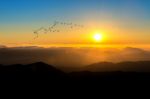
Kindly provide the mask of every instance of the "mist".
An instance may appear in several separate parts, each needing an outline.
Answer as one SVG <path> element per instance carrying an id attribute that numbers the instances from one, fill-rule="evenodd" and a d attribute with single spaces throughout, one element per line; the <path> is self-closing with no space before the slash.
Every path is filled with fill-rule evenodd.
<path id="1" fill-rule="evenodd" d="M 4 46 L 0 47 L 0 64 L 6 64 L 4 65 L 15 64 L 27 64 L 37 62 L 44 62 L 50 64 L 54 66 L 60 66 L 79 67 L 95 63 L 100 62 L 105 62 L 103 61 L 112 62 L 133 61 L 146 61 L 150 60 L 150 51 L 144 50 L 144 49 L 128 47 L 123 49 L 111 48 L 85 48 L 61 47 L 57 47 L 45 48 L 33 46 L 27 47 L 7 47 Z"/>

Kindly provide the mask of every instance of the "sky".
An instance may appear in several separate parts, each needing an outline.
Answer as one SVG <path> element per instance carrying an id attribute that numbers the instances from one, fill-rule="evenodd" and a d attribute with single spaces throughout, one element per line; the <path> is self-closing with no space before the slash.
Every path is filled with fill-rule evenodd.
<path id="1" fill-rule="evenodd" d="M 93 45 L 91 44 L 102 45 L 113 45 L 111 44 L 120 45 L 126 45 L 130 44 L 135 45 L 145 45 L 149 46 L 150 42 L 149 38 L 150 36 L 150 29 L 149 31 L 150 25 L 150 0 L 0 0 L 0 45 L 12 46 L 33 45 L 43 45 L 47 46 L 50 45 L 58 45 L 68 44 L 73 45 L 78 44 L 78 45 L 82 44 Z M 38 38 L 34 39 L 36 35 L 33 32 L 41 27 L 47 28 L 50 26 L 52 26 L 54 21 L 66 22 L 70 23 L 81 24 L 85 27 L 81 28 L 75 28 L 71 29 L 65 26 L 61 26 L 61 25 L 56 28 L 60 30 L 60 32 L 50 32 L 46 34 L 40 31 Z M 99 32 L 103 35 L 103 39 L 100 43 L 95 42 L 92 38 L 95 32 Z"/>

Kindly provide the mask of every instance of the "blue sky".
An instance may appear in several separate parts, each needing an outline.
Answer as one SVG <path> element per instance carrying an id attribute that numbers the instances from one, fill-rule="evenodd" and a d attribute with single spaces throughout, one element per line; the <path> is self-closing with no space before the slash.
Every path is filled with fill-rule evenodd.
<path id="1" fill-rule="evenodd" d="M 143 20 L 150 17 L 150 1 L 148 0 L 1 0 L 0 3 L 0 14 L 1 12 L 0 20 L 1 24 L 6 23 L 15 22 L 13 23 L 20 22 L 32 21 L 33 22 L 39 20 L 43 20 L 48 18 L 51 17 L 66 18 L 70 18 L 74 16 L 79 16 L 81 12 L 82 13 L 90 11 L 95 11 L 99 12 L 103 10 L 108 10 L 117 16 L 118 14 L 118 17 L 123 17 L 123 15 L 132 16 L 132 15 L 136 17 L 140 16 L 139 18 Z"/>

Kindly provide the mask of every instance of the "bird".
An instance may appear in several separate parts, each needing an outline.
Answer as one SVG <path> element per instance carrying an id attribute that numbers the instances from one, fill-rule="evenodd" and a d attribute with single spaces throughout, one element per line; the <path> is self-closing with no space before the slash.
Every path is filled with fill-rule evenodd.
<path id="1" fill-rule="evenodd" d="M 48 29 L 50 32 L 52 28 L 50 27 Z"/>
<path id="2" fill-rule="evenodd" d="M 49 31 L 48 30 L 44 28 L 44 32 L 45 34 Z"/>
<path id="3" fill-rule="evenodd" d="M 81 29 L 82 28 L 85 26 L 81 25 Z"/>
<path id="4" fill-rule="evenodd" d="M 63 22 L 61 22 L 61 25 L 63 25 Z"/>
<path id="5" fill-rule="evenodd" d="M 64 22 L 58 21 L 54 21 L 52 25 L 47 28 L 41 27 L 38 29 L 34 31 L 34 34 L 37 36 L 33 39 L 35 39 L 39 37 L 39 33 L 45 33 L 45 34 L 49 32 L 60 32 L 59 28 L 56 28 L 57 25 L 60 25 L 65 27 L 68 26 L 66 27 L 72 29 L 79 28 L 77 29 L 85 27 L 83 26 L 85 25 L 78 24 L 71 22 Z"/>
<path id="6" fill-rule="evenodd" d="M 53 23 L 60 24 L 58 23 L 60 22 L 56 21 Z"/>
<path id="7" fill-rule="evenodd" d="M 36 37 L 33 38 L 35 39 L 39 37 L 38 35 L 38 32 L 36 31 L 34 31 L 34 34 L 36 34 Z"/>
<path id="8" fill-rule="evenodd" d="M 75 27 L 79 25 L 75 24 L 74 24 Z"/>
<path id="9" fill-rule="evenodd" d="M 72 23 L 68 23 L 71 25 L 72 25 Z"/>
<path id="10" fill-rule="evenodd" d="M 72 29 L 73 29 L 73 26 L 69 27 Z"/>

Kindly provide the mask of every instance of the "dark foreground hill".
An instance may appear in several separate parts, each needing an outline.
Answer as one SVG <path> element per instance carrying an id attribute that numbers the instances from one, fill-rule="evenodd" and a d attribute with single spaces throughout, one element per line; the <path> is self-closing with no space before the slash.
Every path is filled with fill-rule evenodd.
<path id="1" fill-rule="evenodd" d="M 0 65 L 0 80 L 3 81 L 21 81 L 34 82 L 32 81 L 44 82 L 44 81 L 52 83 L 52 82 L 56 83 L 55 82 L 76 82 L 85 81 L 86 83 L 91 81 L 92 82 L 98 82 L 112 80 L 130 80 L 134 81 L 141 80 L 150 80 L 150 72 L 136 72 L 137 68 L 140 69 L 141 67 L 141 66 L 146 69 L 147 66 L 147 71 L 149 70 L 150 62 L 146 61 L 148 62 L 127 62 L 115 64 L 111 63 L 101 63 L 90 65 L 93 67 L 87 67 L 86 71 L 77 72 L 67 73 L 63 72 L 60 70 L 52 66 L 41 62 L 25 65 L 18 64 L 14 65 L 7 65 L 9 66 Z M 125 65 L 129 70 L 129 66 L 133 71 L 133 67 L 137 67 L 134 72 L 129 71 L 123 72 L 119 71 L 107 72 L 101 72 L 95 71 L 103 68 L 100 66 L 102 66 L 106 68 L 114 67 L 114 65 L 121 66 L 125 69 Z M 95 72 L 89 72 L 90 70 Z"/>

